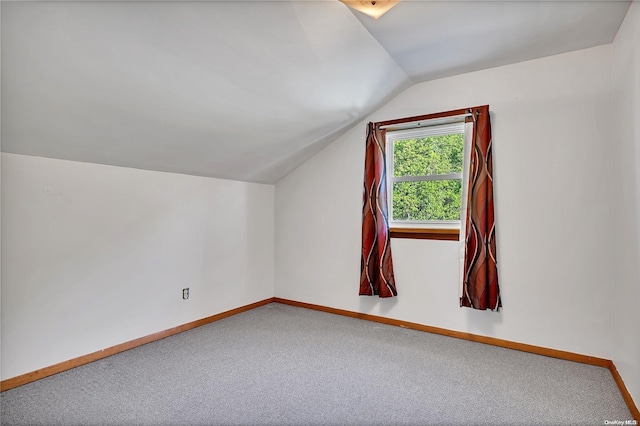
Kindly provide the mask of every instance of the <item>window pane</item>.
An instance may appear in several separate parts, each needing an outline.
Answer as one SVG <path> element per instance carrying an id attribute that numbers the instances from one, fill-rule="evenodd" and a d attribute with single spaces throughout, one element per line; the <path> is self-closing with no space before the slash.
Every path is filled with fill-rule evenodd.
<path id="1" fill-rule="evenodd" d="M 461 200 L 461 180 L 440 180 L 438 181 L 400 182 L 393 183 L 393 205 L 392 210 L 393 216 L 392 220 L 419 220 L 423 221 L 430 220 L 460 220 Z"/>
<path id="2" fill-rule="evenodd" d="M 414 176 L 434 174 L 461 173 L 462 171 L 464 137 L 462 133 L 412 139 L 396 140 L 393 145 L 394 176 Z"/>

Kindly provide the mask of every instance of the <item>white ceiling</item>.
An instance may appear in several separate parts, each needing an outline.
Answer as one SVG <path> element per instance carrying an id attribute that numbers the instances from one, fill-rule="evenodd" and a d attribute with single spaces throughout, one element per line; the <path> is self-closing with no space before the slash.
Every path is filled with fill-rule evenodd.
<path id="1" fill-rule="evenodd" d="M 617 1 L 402 1 L 377 21 L 353 11 L 336 0 L 302 1 L 260 1 L 162 2 L 1 2 L 2 72 L 2 151 L 7 152 L 248 181 L 273 183 L 396 94 L 414 83 L 612 42 L 630 3 Z"/>

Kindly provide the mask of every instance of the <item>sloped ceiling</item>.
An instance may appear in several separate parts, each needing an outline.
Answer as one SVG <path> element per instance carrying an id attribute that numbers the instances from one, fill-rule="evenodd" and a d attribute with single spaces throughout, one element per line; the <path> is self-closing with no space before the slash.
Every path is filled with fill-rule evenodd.
<path id="1" fill-rule="evenodd" d="M 418 82 L 594 46 L 612 41 L 630 3 L 615 1 L 544 1 L 464 2 L 402 1 L 377 21 L 355 12 L 336 0 L 298 1 L 125 2 L 1 2 L 2 62 L 2 150 L 6 152 L 272 184 L 396 94 Z"/>

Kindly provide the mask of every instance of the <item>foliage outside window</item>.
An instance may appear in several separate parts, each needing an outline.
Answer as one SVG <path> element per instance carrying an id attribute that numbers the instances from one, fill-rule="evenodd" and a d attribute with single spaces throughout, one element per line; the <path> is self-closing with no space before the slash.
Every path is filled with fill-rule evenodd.
<path id="1" fill-rule="evenodd" d="M 464 122 L 409 130 L 387 131 L 387 139 L 389 207 L 391 226 L 406 225 L 420 227 L 459 227 L 461 206 L 464 136 Z"/>

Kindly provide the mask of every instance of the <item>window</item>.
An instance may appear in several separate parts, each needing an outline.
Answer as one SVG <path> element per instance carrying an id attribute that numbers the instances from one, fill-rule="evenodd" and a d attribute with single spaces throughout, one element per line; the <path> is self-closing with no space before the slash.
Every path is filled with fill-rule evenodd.
<path id="1" fill-rule="evenodd" d="M 457 240 L 459 234 L 462 191 L 463 161 L 465 122 L 460 122 L 405 129 L 388 128 L 386 134 L 389 217 L 392 237 L 443 239 Z"/>

